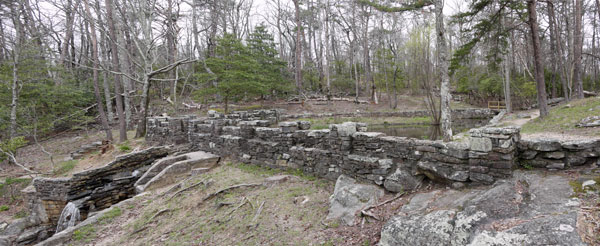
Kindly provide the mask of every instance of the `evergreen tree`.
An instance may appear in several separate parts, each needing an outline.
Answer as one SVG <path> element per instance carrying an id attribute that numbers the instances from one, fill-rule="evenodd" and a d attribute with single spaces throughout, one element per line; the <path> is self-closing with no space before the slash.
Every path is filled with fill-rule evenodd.
<path id="1" fill-rule="evenodd" d="M 256 27 L 252 33 L 250 33 L 248 39 L 246 40 L 249 51 L 258 64 L 260 69 L 256 74 L 259 81 L 261 83 L 265 86 L 269 93 L 287 92 L 291 89 L 290 86 L 289 80 L 285 78 L 284 73 L 285 73 L 286 63 L 276 56 L 278 55 L 273 35 L 268 32 L 265 25 L 261 24 Z"/>
<path id="2" fill-rule="evenodd" d="M 215 86 L 211 86 L 203 90 L 197 92 L 197 94 L 204 95 L 219 94 L 223 99 L 225 106 L 225 112 L 227 112 L 229 102 L 236 101 L 252 96 L 264 95 L 267 91 L 267 86 L 263 83 L 264 79 L 261 73 L 261 66 L 247 47 L 241 41 L 230 34 L 225 34 L 222 38 L 218 39 L 215 49 L 215 56 L 206 59 L 206 64 L 210 71 L 199 75 L 200 79 L 209 82 L 216 80 L 218 81 Z"/>

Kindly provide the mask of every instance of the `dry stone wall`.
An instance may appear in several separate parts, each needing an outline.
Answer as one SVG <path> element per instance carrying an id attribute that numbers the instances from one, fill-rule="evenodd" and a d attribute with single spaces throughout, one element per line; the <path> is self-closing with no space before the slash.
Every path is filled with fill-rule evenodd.
<path id="1" fill-rule="evenodd" d="M 43 216 L 45 221 L 41 221 L 44 223 L 56 224 L 65 205 L 69 202 L 74 201 L 80 209 L 84 218 L 86 217 L 87 213 L 104 209 L 122 200 L 132 197 L 135 193 L 133 185 L 152 162 L 167 155 L 170 149 L 163 147 L 154 147 L 141 151 L 119 156 L 113 161 L 105 166 L 77 173 L 69 178 L 37 178 L 32 182 L 36 192 L 31 192 L 31 196 L 30 200 L 35 201 L 31 206 L 38 206 L 41 202 L 42 208 L 34 209 L 32 207 L 32 211 L 41 211 L 39 216 Z"/>
<path id="2" fill-rule="evenodd" d="M 517 159 L 517 144 L 520 139 L 519 129 L 510 127 L 500 128 L 490 128 L 486 127 L 472 130 L 469 137 L 459 142 L 444 143 L 440 141 L 421 140 L 390 136 L 377 132 L 367 132 L 367 124 L 348 122 L 341 124 L 335 124 L 324 130 L 310 130 L 310 123 L 302 121 L 279 122 L 278 127 L 268 127 L 276 119 L 286 117 L 256 118 L 247 121 L 235 116 L 213 117 L 202 119 L 193 117 L 171 118 L 149 118 L 147 141 L 161 143 L 172 143 L 183 138 L 179 133 L 175 134 L 175 140 L 171 139 L 169 133 L 170 129 L 181 130 L 177 127 L 183 125 L 188 129 L 187 138 L 192 150 L 202 150 L 224 156 L 229 156 L 244 162 L 275 168 L 291 168 L 325 178 L 334 179 L 343 174 L 365 181 L 369 181 L 382 186 L 391 191 L 407 190 L 416 188 L 423 177 L 458 185 L 466 183 L 491 183 L 498 179 L 510 176 Z"/>
<path id="3" fill-rule="evenodd" d="M 560 170 L 594 163 L 598 163 L 600 155 L 600 140 L 574 140 L 564 141 L 549 139 L 532 139 L 520 141 L 518 145 L 519 153 L 519 158 L 522 165 L 527 168 L 545 168 L 551 170 Z"/>

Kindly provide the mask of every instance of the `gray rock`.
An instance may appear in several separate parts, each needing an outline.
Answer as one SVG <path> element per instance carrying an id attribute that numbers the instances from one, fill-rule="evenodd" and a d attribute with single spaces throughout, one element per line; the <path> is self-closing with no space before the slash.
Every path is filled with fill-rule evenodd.
<path id="1" fill-rule="evenodd" d="M 565 153 L 560 151 L 556 151 L 552 152 L 548 152 L 543 154 L 544 159 L 545 158 L 554 159 L 561 159 L 565 157 Z"/>
<path id="2" fill-rule="evenodd" d="M 502 182 L 497 182 L 493 187 L 486 189 L 440 190 L 414 196 L 402 209 L 403 213 L 390 219 L 382 228 L 380 246 L 394 245 L 547 245 L 584 245 L 576 230 L 578 208 L 570 205 L 572 192 L 568 178 L 557 175 L 532 174 L 531 172 L 515 171 L 515 178 Z"/>
<path id="3" fill-rule="evenodd" d="M 20 234 L 29 226 L 29 222 L 28 218 L 22 218 L 12 221 L 4 230 L 0 235 L 5 236 L 16 236 Z"/>
<path id="4" fill-rule="evenodd" d="M 548 169 L 563 169 L 565 168 L 565 164 L 562 162 L 553 162 L 549 164 L 545 167 Z"/>
<path id="5" fill-rule="evenodd" d="M 466 181 L 469 177 L 469 172 L 467 171 L 454 170 L 454 169 L 447 166 L 432 162 L 426 162 L 420 161 L 417 165 L 417 169 L 424 174 L 429 178 L 441 182 L 458 181 L 462 181 L 462 182 Z"/>
<path id="6" fill-rule="evenodd" d="M 550 140 L 539 140 L 539 139 L 531 142 L 531 149 L 538 151 L 542 151 L 546 152 L 555 151 L 561 149 L 561 145 L 558 141 Z"/>
<path id="7" fill-rule="evenodd" d="M 355 215 L 358 211 L 366 206 L 374 204 L 378 199 L 384 195 L 384 190 L 374 185 L 359 184 L 352 178 L 345 175 L 338 176 L 338 178 L 335 185 L 334 192 L 330 198 L 330 207 L 327 219 L 338 219 L 345 224 L 352 226 L 355 222 Z"/>
<path id="8" fill-rule="evenodd" d="M 410 191 L 416 189 L 421 183 L 424 177 L 421 175 L 413 176 L 409 171 L 401 169 L 402 168 L 397 168 L 395 172 L 386 177 L 384 183 L 384 187 L 388 190 L 394 192 L 399 192 Z"/>
<path id="9" fill-rule="evenodd" d="M 585 163 L 587 160 L 588 159 L 579 156 L 571 155 L 566 158 L 566 163 L 571 166 L 577 166 L 585 164 Z"/>
<path id="10" fill-rule="evenodd" d="M 538 152 L 533 150 L 529 150 L 522 152 L 520 156 L 521 159 L 530 160 L 535 158 Z"/>
<path id="11" fill-rule="evenodd" d="M 470 140 L 470 149 L 474 151 L 487 152 L 491 151 L 492 149 L 492 143 L 490 139 L 489 138 L 471 137 Z"/>
<path id="12" fill-rule="evenodd" d="M 585 189 L 585 187 L 590 186 L 592 186 L 596 184 L 596 181 L 594 180 L 587 180 L 582 183 L 582 188 Z"/>
<path id="13" fill-rule="evenodd" d="M 299 121 L 298 124 L 298 128 L 301 130 L 306 130 L 310 129 L 311 125 L 312 124 L 308 121 Z"/>

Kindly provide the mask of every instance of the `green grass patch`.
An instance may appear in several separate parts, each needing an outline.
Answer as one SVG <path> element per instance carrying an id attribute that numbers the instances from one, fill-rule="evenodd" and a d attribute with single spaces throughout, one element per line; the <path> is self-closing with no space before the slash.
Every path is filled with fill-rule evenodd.
<path id="1" fill-rule="evenodd" d="M 16 219 L 24 218 L 28 216 L 28 213 L 26 211 L 22 210 L 20 211 L 14 214 L 16 215 L 12 216 Z"/>
<path id="2" fill-rule="evenodd" d="M 122 214 L 122 210 L 120 208 L 116 207 L 103 214 L 98 220 L 99 223 L 102 224 L 107 224 L 111 222 L 114 218 L 119 216 Z"/>
<path id="3" fill-rule="evenodd" d="M 600 114 L 600 98 L 585 98 L 587 99 L 574 100 L 569 103 L 570 107 L 562 105 L 550 109 L 549 115 L 543 119 L 539 118 L 532 120 L 525 124 L 522 128 L 522 133 L 552 132 L 568 131 L 577 129 L 575 125 L 580 122 L 583 118 Z M 600 136 L 600 131 L 596 134 Z"/>
<path id="4" fill-rule="evenodd" d="M 59 175 L 57 176 L 63 175 L 67 173 L 75 168 L 78 162 L 77 160 L 68 160 L 70 161 L 61 162 L 56 168 L 55 166 L 54 175 Z"/>
<path id="5" fill-rule="evenodd" d="M 73 232 L 72 239 L 76 241 L 78 241 L 91 242 L 96 236 L 96 230 L 93 226 L 89 225 L 86 225 Z"/>
<path id="6" fill-rule="evenodd" d="M 7 205 L 3 205 L 1 206 L 0 207 L 0 212 L 7 211 L 11 208 Z"/>
<path id="7" fill-rule="evenodd" d="M 232 166 L 237 168 L 243 171 L 244 172 L 256 175 L 271 176 L 276 174 L 281 173 L 281 170 L 250 164 L 240 163 L 236 164 L 228 163 L 229 166 Z"/>
<path id="8" fill-rule="evenodd" d="M 584 190 L 581 182 L 580 182 L 573 180 L 571 181 L 569 181 L 569 185 L 572 187 L 573 191 L 577 194 L 582 193 Z"/>
<path id="9" fill-rule="evenodd" d="M 128 142 L 124 142 L 118 145 L 117 146 L 118 150 L 121 152 L 128 153 L 132 151 L 132 148 L 130 147 Z"/>

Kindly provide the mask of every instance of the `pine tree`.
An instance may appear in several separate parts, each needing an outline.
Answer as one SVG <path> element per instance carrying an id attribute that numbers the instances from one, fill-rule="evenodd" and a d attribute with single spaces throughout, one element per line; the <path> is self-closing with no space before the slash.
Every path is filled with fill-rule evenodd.
<path id="1" fill-rule="evenodd" d="M 265 86 L 269 93 L 277 93 L 286 92 L 291 89 L 289 81 L 285 78 L 284 74 L 286 71 L 286 63 L 276 56 L 278 55 L 273 35 L 268 32 L 265 25 L 261 24 L 255 28 L 246 41 L 251 56 L 255 59 L 258 64 L 259 68 L 256 75 L 259 82 Z"/>
<path id="2" fill-rule="evenodd" d="M 225 34 L 222 38 L 218 39 L 215 49 L 215 56 L 206 59 L 206 64 L 213 73 L 203 73 L 199 75 L 200 79 L 209 82 L 210 87 L 196 93 L 200 95 L 205 95 L 220 94 L 225 105 L 225 112 L 228 112 L 228 106 L 230 102 L 239 100 L 253 96 L 264 95 L 267 91 L 267 86 L 263 83 L 264 79 L 261 74 L 261 66 L 247 47 L 241 41 L 231 34 Z M 215 85 L 211 82 L 215 80 L 219 82 Z"/>

